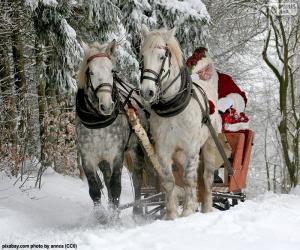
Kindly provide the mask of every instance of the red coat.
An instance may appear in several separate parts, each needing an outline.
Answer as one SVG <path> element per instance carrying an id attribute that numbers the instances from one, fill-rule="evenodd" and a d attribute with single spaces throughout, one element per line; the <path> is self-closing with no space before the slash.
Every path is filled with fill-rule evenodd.
<path id="1" fill-rule="evenodd" d="M 218 72 L 218 78 L 219 76 L 218 85 L 218 92 L 219 96 L 218 97 L 219 99 L 225 97 L 229 94 L 234 93 L 236 93 L 242 96 L 245 102 L 245 106 L 247 103 L 247 98 L 245 92 L 241 91 L 239 87 L 237 86 L 229 75 Z"/>

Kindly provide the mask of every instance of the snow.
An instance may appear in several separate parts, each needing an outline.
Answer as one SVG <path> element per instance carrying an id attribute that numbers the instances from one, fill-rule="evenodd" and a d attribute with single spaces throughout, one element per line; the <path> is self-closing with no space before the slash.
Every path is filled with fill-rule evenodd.
<path id="1" fill-rule="evenodd" d="M 25 0 L 25 4 L 30 7 L 33 12 L 38 6 L 39 2 L 42 2 L 44 5 L 49 6 L 56 8 L 58 4 L 56 0 Z"/>
<path id="2" fill-rule="evenodd" d="M 43 4 L 46 5 L 54 7 L 56 7 L 58 4 L 56 0 L 43 0 Z"/>
<path id="3" fill-rule="evenodd" d="M 32 11 L 36 9 L 38 6 L 39 0 L 26 0 L 25 3 L 26 5 L 30 7 Z"/>
<path id="4" fill-rule="evenodd" d="M 65 19 L 63 19 L 61 23 L 62 26 L 67 36 L 74 39 L 76 38 L 76 33 L 74 29 L 69 25 Z"/>
<path id="5" fill-rule="evenodd" d="M 245 249 L 278 249 L 300 250 L 300 187 L 293 190 L 291 194 L 280 194 L 266 193 L 238 205 L 225 212 L 216 210 L 208 214 L 197 213 L 187 218 L 180 218 L 174 221 L 150 220 L 141 220 L 136 222 L 132 219 L 130 210 L 123 212 L 119 221 L 106 225 L 100 225 L 95 221 L 91 201 L 89 197 L 87 183 L 79 179 L 60 175 L 49 169 L 45 173 L 42 181 L 43 185 L 41 190 L 30 188 L 34 180 L 26 182 L 24 186 L 20 189 L 21 181 L 13 185 L 15 180 L 0 174 L 0 244 L 42 244 L 77 244 L 77 249 L 141 249 L 145 250 L 166 249 L 186 249 L 190 250 L 197 249 L 224 250 Z M 124 170 L 122 179 L 123 187 L 121 204 L 133 200 L 131 181 L 128 173 Z"/>
<path id="6" fill-rule="evenodd" d="M 206 6 L 201 2 L 203 1 L 195 0 L 188 0 L 184 1 L 174 0 L 157 0 L 157 4 L 158 3 L 165 6 L 169 9 L 175 11 L 173 12 L 178 11 L 184 13 L 188 16 L 189 15 L 193 16 L 196 18 L 201 19 L 205 19 L 210 20 L 210 16 L 207 11 Z"/>

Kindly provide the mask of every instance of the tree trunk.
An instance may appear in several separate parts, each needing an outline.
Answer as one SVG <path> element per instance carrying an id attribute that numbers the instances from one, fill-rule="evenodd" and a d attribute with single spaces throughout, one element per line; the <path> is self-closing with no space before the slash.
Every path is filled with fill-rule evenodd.
<path id="1" fill-rule="evenodd" d="M 7 140 L 3 137 L 6 137 L 14 150 L 16 150 L 17 144 L 17 138 L 16 129 L 17 123 L 16 116 L 17 118 L 16 107 L 16 99 L 13 80 L 12 81 L 11 74 L 9 58 L 9 50 L 8 45 L 10 40 L 6 37 L 0 37 L 0 78 L 2 99 L 3 99 L 1 111 L 4 112 L 0 115 L 4 118 L 3 121 L 5 122 L 3 127 L 4 127 L 6 131 L 2 133 L 0 143 L 0 149 L 5 145 L 3 145 Z"/>
<path id="2" fill-rule="evenodd" d="M 39 41 L 37 36 L 35 41 L 36 63 L 36 76 L 38 80 L 37 86 L 38 98 L 39 115 L 40 139 L 41 149 L 40 160 L 43 165 L 45 164 L 45 144 L 44 140 L 45 134 L 44 121 L 46 110 L 46 92 L 45 94 L 46 82 L 43 67 L 43 50 L 41 45 Z"/>

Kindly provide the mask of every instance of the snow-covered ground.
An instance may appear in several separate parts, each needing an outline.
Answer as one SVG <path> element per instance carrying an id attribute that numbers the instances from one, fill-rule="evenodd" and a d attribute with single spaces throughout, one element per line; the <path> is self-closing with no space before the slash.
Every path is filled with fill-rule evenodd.
<path id="1" fill-rule="evenodd" d="M 76 244 L 78 249 L 122 249 L 126 250 L 185 249 L 191 250 L 196 249 L 222 250 L 247 249 L 277 249 L 300 250 L 300 189 L 294 190 L 293 194 L 285 195 L 279 195 L 271 193 L 262 194 L 254 199 L 245 202 L 225 212 L 217 211 L 207 214 L 198 213 L 187 218 L 181 218 L 174 221 L 143 221 L 135 222 L 131 216 L 131 211 L 122 212 L 120 221 L 104 226 L 99 224 L 95 221 L 91 201 L 89 197 L 87 183 L 75 178 L 60 175 L 48 169 L 43 178 L 43 186 L 41 190 L 28 188 L 29 182 L 20 189 L 20 181 L 14 186 L 14 180 L 0 174 L 0 246 L 4 249 L 4 244 L 25 245 L 40 244 L 45 249 L 45 244 L 49 245 L 60 244 Z M 128 174 L 123 173 L 123 182 L 122 203 L 133 200 L 132 189 Z M 42 249 L 36 247 L 32 249 Z"/>

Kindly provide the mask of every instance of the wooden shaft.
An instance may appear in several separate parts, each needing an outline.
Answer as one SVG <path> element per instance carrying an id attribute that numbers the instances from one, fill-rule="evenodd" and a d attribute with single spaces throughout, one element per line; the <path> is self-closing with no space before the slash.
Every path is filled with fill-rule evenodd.
<path id="1" fill-rule="evenodd" d="M 139 119 L 136 114 L 134 109 L 133 108 L 129 108 L 127 113 L 129 118 L 129 121 L 134 131 L 142 145 L 148 156 L 152 164 L 158 175 L 162 180 L 163 178 L 162 169 L 156 154 L 153 146 L 150 141 L 146 132 L 141 124 Z"/>

